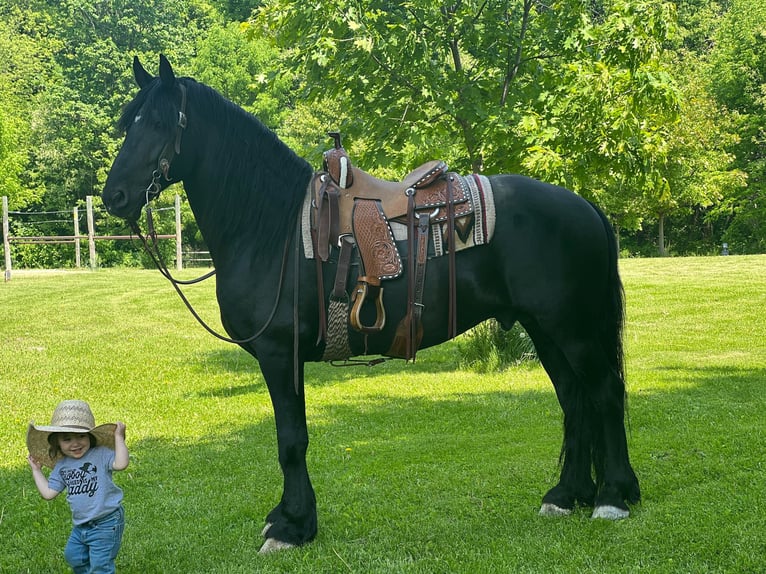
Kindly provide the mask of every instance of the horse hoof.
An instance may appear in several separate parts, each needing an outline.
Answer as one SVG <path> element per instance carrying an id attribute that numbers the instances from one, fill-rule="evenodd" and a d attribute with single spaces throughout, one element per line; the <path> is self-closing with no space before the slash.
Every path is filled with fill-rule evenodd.
<path id="1" fill-rule="evenodd" d="M 295 548 L 295 545 L 285 542 L 280 541 L 273 538 L 268 538 L 264 543 L 260 549 L 258 554 L 266 554 L 279 551 Z"/>
<path id="2" fill-rule="evenodd" d="M 551 503 L 542 503 L 539 513 L 540 516 L 556 517 L 557 516 L 567 516 L 572 513 L 572 509 L 563 508 Z"/>
<path id="3" fill-rule="evenodd" d="M 618 520 L 626 518 L 629 516 L 629 510 L 625 510 L 611 505 L 603 505 L 595 508 L 592 514 L 592 519 L 597 519 Z"/>

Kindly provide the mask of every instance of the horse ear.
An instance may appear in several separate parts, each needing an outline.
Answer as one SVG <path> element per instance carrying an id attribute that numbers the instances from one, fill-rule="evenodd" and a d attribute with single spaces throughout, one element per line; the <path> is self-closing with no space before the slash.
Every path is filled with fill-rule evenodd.
<path id="1" fill-rule="evenodd" d="M 160 77 L 163 85 L 167 87 L 172 87 L 175 82 L 175 75 L 169 62 L 166 57 L 162 54 L 160 54 Z"/>
<path id="2" fill-rule="evenodd" d="M 138 56 L 134 56 L 133 65 L 134 76 L 137 83 L 140 88 L 142 88 L 152 81 L 153 77 L 145 70 L 139 60 Z"/>

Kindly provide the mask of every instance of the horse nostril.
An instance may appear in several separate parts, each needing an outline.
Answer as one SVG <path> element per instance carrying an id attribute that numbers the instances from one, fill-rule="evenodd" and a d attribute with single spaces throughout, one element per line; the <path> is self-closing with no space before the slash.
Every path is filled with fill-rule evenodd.
<path id="1" fill-rule="evenodd" d="M 113 190 L 104 190 L 102 194 L 102 200 L 108 212 L 113 214 L 114 211 L 126 206 L 128 201 L 127 196 L 123 190 L 119 189 Z"/>

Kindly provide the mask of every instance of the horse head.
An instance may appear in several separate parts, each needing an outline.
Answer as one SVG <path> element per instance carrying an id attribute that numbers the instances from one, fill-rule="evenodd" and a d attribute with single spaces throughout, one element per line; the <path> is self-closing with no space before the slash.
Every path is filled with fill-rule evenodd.
<path id="1" fill-rule="evenodd" d="M 186 126 L 186 87 L 183 80 L 177 78 L 166 57 L 160 54 L 159 77 L 154 77 L 144 69 L 137 56 L 133 60 L 134 77 L 140 89 L 136 96 L 124 109 L 117 127 L 126 134 L 124 142 L 110 170 L 102 195 L 105 207 L 112 214 L 133 221 L 137 220 L 144 205 L 159 195 L 163 189 L 182 178 L 182 171 L 179 167 L 182 136 Z"/>

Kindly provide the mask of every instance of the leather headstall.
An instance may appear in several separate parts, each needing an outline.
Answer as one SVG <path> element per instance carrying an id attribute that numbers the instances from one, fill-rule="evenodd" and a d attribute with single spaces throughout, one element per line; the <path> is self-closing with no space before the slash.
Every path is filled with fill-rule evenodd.
<path id="1" fill-rule="evenodd" d="M 176 124 L 176 132 L 174 141 L 167 143 L 163 148 L 159 156 L 157 168 L 152 175 L 152 182 L 147 189 L 147 194 L 156 197 L 161 190 L 158 183 L 161 175 L 166 181 L 170 182 L 169 172 L 172 161 L 176 155 L 180 155 L 180 148 L 183 131 L 187 125 L 186 107 L 187 99 L 187 91 L 184 84 L 180 83 L 178 84 L 181 94 L 181 105 L 178 115 L 178 120 Z"/>
<path id="2" fill-rule="evenodd" d="M 181 106 L 178 115 L 178 120 L 176 126 L 176 135 L 172 149 L 170 143 L 166 144 L 160 156 L 158 167 L 161 172 L 167 181 L 170 181 L 168 174 L 171 163 L 175 155 L 180 155 L 180 147 L 182 134 L 187 125 L 186 107 L 187 93 L 185 85 L 181 83 L 178 83 L 181 93 Z"/>

